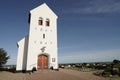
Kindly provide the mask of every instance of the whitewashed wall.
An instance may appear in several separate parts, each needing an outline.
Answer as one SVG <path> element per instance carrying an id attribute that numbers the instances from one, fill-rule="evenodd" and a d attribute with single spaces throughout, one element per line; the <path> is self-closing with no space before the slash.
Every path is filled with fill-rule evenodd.
<path id="1" fill-rule="evenodd" d="M 28 45 L 27 47 L 28 43 L 28 36 L 26 36 L 26 37 L 19 41 L 17 45 L 18 45 L 18 51 L 17 64 L 16 69 L 17 71 L 21 70 L 25 70 L 26 69 L 27 55 L 27 49 Z"/>

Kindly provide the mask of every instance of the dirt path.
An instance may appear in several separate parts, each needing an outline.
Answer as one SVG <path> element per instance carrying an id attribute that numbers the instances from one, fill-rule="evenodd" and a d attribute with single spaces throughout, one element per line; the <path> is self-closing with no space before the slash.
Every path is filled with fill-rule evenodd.
<path id="1" fill-rule="evenodd" d="M 56 71 L 46 70 L 42 70 L 32 73 L 34 74 L 24 73 L 18 73 L 4 72 L 6 71 L 0 72 L 0 80 L 120 80 L 120 77 L 119 79 L 115 79 L 105 78 L 93 75 L 93 72 L 80 72 L 72 70 L 70 70 L 60 69 L 60 71 Z"/>

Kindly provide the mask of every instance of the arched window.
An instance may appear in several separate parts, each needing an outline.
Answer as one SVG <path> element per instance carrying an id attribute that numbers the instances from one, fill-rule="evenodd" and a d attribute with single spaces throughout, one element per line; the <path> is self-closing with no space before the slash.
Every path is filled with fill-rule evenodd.
<path id="1" fill-rule="evenodd" d="M 46 19 L 46 26 L 50 26 L 50 20 L 48 19 Z"/>
<path id="2" fill-rule="evenodd" d="M 43 18 L 39 17 L 38 24 L 39 25 L 43 25 Z"/>

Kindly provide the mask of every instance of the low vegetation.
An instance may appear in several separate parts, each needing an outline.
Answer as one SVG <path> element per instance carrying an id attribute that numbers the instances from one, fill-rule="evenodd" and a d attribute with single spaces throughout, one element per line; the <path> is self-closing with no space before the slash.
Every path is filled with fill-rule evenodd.
<path id="1" fill-rule="evenodd" d="M 104 70 L 102 74 L 103 76 L 108 77 L 120 77 L 120 61 L 118 60 L 113 60 L 113 61 L 110 66 L 109 66 L 105 69 Z"/>
<path id="2" fill-rule="evenodd" d="M 4 65 L 6 66 L 1 66 L 0 69 L 0 71 L 4 71 L 15 72 L 16 68 L 16 66 L 14 65 Z"/>
<path id="3" fill-rule="evenodd" d="M 95 71 L 94 74 L 98 76 L 108 77 L 112 77 L 112 78 L 116 77 L 120 77 L 120 61 L 118 60 L 114 60 L 111 62 L 106 62 L 92 63 L 83 63 L 69 64 L 60 64 L 59 67 L 65 69 L 70 69 L 80 71 L 86 72 L 91 71 Z"/>

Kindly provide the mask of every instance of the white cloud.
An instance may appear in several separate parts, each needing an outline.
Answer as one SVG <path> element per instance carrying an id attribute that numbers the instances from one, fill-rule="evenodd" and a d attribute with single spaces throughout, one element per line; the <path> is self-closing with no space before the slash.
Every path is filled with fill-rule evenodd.
<path id="1" fill-rule="evenodd" d="M 91 62 L 106 61 L 112 61 L 114 59 L 119 59 L 120 57 L 120 49 L 111 49 L 113 50 L 108 50 L 94 51 L 83 51 L 77 52 L 65 53 L 67 54 L 63 53 L 65 54 L 61 53 L 63 54 L 59 53 L 58 55 L 59 59 L 59 63 L 70 63 L 85 62 Z M 11 56 L 9 60 L 8 61 L 7 65 L 12 65 L 16 64 L 17 54 L 13 54 L 9 55 Z"/>
<path id="2" fill-rule="evenodd" d="M 79 14 L 80 13 L 85 14 L 100 13 L 120 13 L 120 1 L 118 0 L 90 0 L 88 3 L 86 0 L 86 2 L 82 4 L 80 3 L 73 4 L 75 5 L 69 9 L 68 9 L 64 12 L 69 13 L 78 13 Z"/>
<path id="3" fill-rule="evenodd" d="M 59 56 L 59 62 L 62 63 L 70 63 L 85 62 L 91 62 L 106 61 L 112 61 L 114 59 L 119 59 L 120 57 L 120 49 L 115 49 L 111 50 L 107 50 L 97 51 L 92 51 L 78 52 L 71 53 L 62 55 L 63 56 Z"/>

